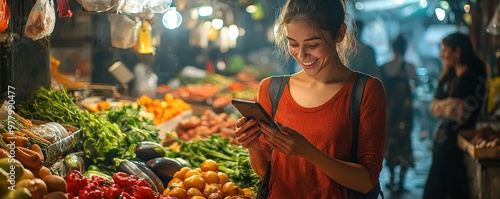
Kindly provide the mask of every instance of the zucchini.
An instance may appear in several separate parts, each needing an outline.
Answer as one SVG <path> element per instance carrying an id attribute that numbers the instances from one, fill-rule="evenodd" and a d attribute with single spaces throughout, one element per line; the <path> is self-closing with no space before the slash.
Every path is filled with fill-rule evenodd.
<path id="1" fill-rule="evenodd" d="M 143 163 L 136 161 L 129 160 L 121 162 L 118 169 L 121 171 L 126 173 L 130 175 L 135 175 L 138 179 L 143 179 L 150 184 L 152 190 L 156 192 L 157 193 L 163 193 L 164 189 L 164 185 L 163 183 L 156 174 Z"/>
<path id="2" fill-rule="evenodd" d="M 182 168 L 183 166 L 180 162 L 175 159 L 170 158 L 166 157 L 158 157 L 160 158 L 155 158 L 150 160 L 146 163 L 149 168 L 164 182 L 168 183 L 169 181 L 173 179 L 174 174 Z"/>
<path id="3" fill-rule="evenodd" d="M 166 153 L 164 147 L 160 144 L 155 142 L 149 141 L 142 141 L 144 142 L 140 142 L 135 146 L 134 151 L 136 154 L 137 158 L 141 159 L 142 160 L 147 161 L 154 158 L 161 157 L 165 157 Z"/>

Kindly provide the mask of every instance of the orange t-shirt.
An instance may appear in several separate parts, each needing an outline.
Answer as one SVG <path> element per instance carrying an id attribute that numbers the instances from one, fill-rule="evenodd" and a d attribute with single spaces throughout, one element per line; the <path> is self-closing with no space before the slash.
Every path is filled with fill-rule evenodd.
<path id="1" fill-rule="evenodd" d="M 355 79 L 358 73 L 354 73 L 351 77 L 335 95 L 325 103 L 317 107 L 311 108 L 305 108 L 296 103 L 290 93 L 288 85 L 284 89 L 275 117 L 275 121 L 279 122 L 296 130 L 304 136 L 310 142 L 324 152 L 339 160 L 350 161 L 350 153 L 352 137 L 352 129 L 349 111 L 351 90 Z M 331 179 L 311 163 L 301 157 L 288 155 L 275 151 L 273 154 L 271 170 L 270 187 L 271 192 L 269 198 L 297 199 L 308 198 L 320 199 L 347 198 L 347 192 L 345 188 Z M 357 158 L 359 163 L 365 166 L 369 172 L 372 184 L 376 184 L 382 167 L 383 153 L 386 131 L 386 109 L 385 92 L 382 84 L 378 79 L 368 78 L 361 103 Z M 268 113 L 271 114 L 271 104 L 269 96 L 270 78 L 265 78 L 259 85 L 258 100 Z M 269 147 L 261 135 L 260 142 L 266 152 L 266 157 L 269 156 Z"/>

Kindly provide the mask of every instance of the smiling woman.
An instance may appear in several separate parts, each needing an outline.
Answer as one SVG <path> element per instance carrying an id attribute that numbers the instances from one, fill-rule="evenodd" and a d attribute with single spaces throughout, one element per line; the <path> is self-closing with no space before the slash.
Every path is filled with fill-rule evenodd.
<path id="1" fill-rule="evenodd" d="M 342 0 L 321 1 L 301 0 L 287 0 L 276 23 L 276 44 L 286 58 L 293 57 L 300 65 L 302 70 L 290 76 L 283 86 L 282 95 L 273 118 L 280 130 L 248 118 L 239 119 L 235 133 L 238 141 L 249 150 L 252 167 L 257 174 L 269 177 L 262 182 L 269 182 L 260 186 L 270 188 L 268 198 L 347 198 L 353 196 L 347 193 L 368 193 L 377 183 L 382 166 L 385 137 L 385 92 L 379 79 L 368 77 L 360 106 L 359 143 L 365 143 L 358 148 L 355 159 L 350 158 L 353 130 L 349 115 L 350 99 L 354 84 L 359 74 L 346 67 L 348 55 L 352 52 L 356 39 L 347 27 L 345 8 Z M 279 85 L 267 78 L 260 82 L 257 100 L 270 116 L 272 107 L 271 102 L 270 89 Z M 258 198 L 266 198 L 264 192 L 259 192 Z"/>

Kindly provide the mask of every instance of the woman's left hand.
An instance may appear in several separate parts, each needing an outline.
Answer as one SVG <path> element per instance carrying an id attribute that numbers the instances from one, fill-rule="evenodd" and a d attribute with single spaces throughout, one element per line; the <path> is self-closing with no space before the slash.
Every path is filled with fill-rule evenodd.
<path id="1" fill-rule="evenodd" d="M 264 123 L 260 123 L 262 133 L 264 134 L 266 142 L 274 149 L 288 155 L 293 155 L 302 156 L 307 153 L 305 149 L 310 147 L 314 147 L 304 136 L 295 130 L 287 126 L 285 126 L 279 123 L 277 124 L 282 131 L 277 130 Z"/>

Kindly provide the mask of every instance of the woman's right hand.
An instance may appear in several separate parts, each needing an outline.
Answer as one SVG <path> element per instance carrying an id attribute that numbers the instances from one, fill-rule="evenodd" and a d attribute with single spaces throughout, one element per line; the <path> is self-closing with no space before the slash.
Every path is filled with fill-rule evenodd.
<path id="1" fill-rule="evenodd" d="M 238 120 L 236 127 L 235 134 L 237 138 L 236 140 L 244 147 L 247 148 L 255 148 L 260 149 L 261 147 L 259 142 L 259 138 L 261 134 L 260 127 L 256 121 L 256 120 L 252 119 L 248 119 L 244 117 L 243 117 Z"/>

